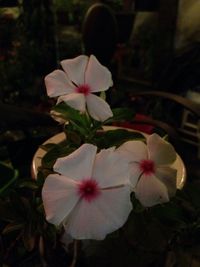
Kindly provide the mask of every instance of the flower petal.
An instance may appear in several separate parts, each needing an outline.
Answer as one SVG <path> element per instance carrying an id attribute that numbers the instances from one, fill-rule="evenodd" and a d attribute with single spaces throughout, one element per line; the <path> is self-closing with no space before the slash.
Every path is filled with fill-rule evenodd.
<path id="1" fill-rule="evenodd" d="M 56 70 L 52 72 L 45 77 L 45 84 L 47 91 L 48 96 L 51 97 L 56 97 L 61 95 L 68 94 L 74 91 L 75 86 L 70 82 L 67 75 L 63 71 L 59 70 Z"/>
<path id="2" fill-rule="evenodd" d="M 149 155 L 150 159 L 154 161 L 157 164 L 170 164 L 174 162 L 176 158 L 176 152 L 171 144 L 166 141 L 158 135 L 154 133 L 154 134 L 151 135 L 147 137 L 147 146 L 149 151 Z"/>
<path id="3" fill-rule="evenodd" d="M 151 207 L 157 204 L 158 204 L 170 201 L 169 200 L 168 194 L 166 186 L 153 175 L 151 176 L 146 176 L 142 175 L 137 185 L 135 190 L 135 194 L 136 198 L 140 201 L 143 206 L 147 207 Z"/>
<path id="4" fill-rule="evenodd" d="M 69 214 L 75 206 L 79 199 L 79 195 L 76 192 L 76 182 L 65 177 L 57 174 L 51 174 L 46 178 L 42 191 L 42 197 L 47 221 L 56 225 L 59 225 Z"/>
<path id="5" fill-rule="evenodd" d="M 125 157 L 130 161 L 128 162 L 140 162 L 140 161 L 148 158 L 148 154 L 147 147 L 145 143 L 141 141 L 128 141 L 124 143 L 119 147 L 117 148 L 117 152 L 118 151 Z"/>
<path id="6" fill-rule="evenodd" d="M 134 190 L 138 182 L 139 177 L 140 179 L 141 173 L 142 173 L 138 163 L 134 162 L 133 162 L 131 163 L 130 164 L 130 182 L 133 188 L 133 190 Z"/>
<path id="7" fill-rule="evenodd" d="M 57 101 L 57 104 L 63 101 L 64 102 L 70 106 L 71 107 L 82 112 L 85 112 L 86 108 L 86 103 L 84 95 L 79 93 L 71 93 L 67 95 L 60 96 Z"/>
<path id="8" fill-rule="evenodd" d="M 88 62 L 89 57 L 85 55 L 81 55 L 73 59 L 69 59 L 61 61 L 61 65 L 64 70 L 67 74 L 70 80 L 74 82 L 77 86 L 85 84 L 85 73 Z"/>
<path id="9" fill-rule="evenodd" d="M 98 181 L 99 186 L 102 188 L 106 188 L 114 186 L 123 185 L 129 183 L 129 165 L 127 160 L 123 158 L 120 154 L 113 150 L 113 148 L 109 148 L 111 149 L 104 149 L 99 152 L 96 156 L 96 158 L 94 164 L 93 173 L 92 175 L 94 179 Z"/>
<path id="10" fill-rule="evenodd" d="M 75 180 L 79 180 L 89 178 L 91 178 L 93 166 L 96 154 L 97 148 L 97 147 L 91 144 L 83 144 L 83 145 L 69 155 L 65 157 L 59 158 L 57 159 L 55 164 L 54 165 L 54 171 L 66 176 L 70 178 Z"/>
<path id="11" fill-rule="evenodd" d="M 112 109 L 111 111 L 110 107 L 107 102 L 106 102 L 101 98 L 93 94 L 88 94 L 90 95 L 86 96 L 86 100 L 88 112 L 92 118 L 93 118 L 98 121 L 104 121 L 109 118 L 113 116 Z"/>
<path id="12" fill-rule="evenodd" d="M 162 166 L 158 167 L 157 166 L 155 176 L 162 182 L 164 183 L 168 190 L 168 193 L 170 197 L 174 196 L 176 192 L 177 186 L 176 187 L 177 181 L 176 177 L 177 175 L 177 170 L 169 167 L 168 166 L 164 167 L 160 167 Z"/>
<path id="13" fill-rule="evenodd" d="M 91 55 L 86 69 L 85 78 L 85 83 L 89 85 L 91 89 L 91 92 L 98 92 L 107 90 L 107 89 L 113 85 L 112 77 L 111 73 L 105 66 L 101 65 L 94 55 Z"/>
<path id="14" fill-rule="evenodd" d="M 71 214 L 66 227 L 66 231 L 75 239 L 95 239 L 100 240 L 104 239 L 107 234 L 112 232 L 120 228 L 125 223 L 132 208 L 132 205 L 130 201 L 130 188 L 127 186 L 119 188 L 110 190 L 102 190 L 101 195 L 94 201 L 90 202 L 84 201 L 80 201 L 74 210 Z"/>

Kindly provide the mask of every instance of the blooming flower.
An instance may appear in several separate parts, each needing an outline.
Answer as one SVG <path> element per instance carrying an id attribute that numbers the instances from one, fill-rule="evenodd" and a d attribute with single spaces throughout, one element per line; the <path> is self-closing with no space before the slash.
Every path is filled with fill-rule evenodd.
<path id="1" fill-rule="evenodd" d="M 176 191 L 176 170 L 170 167 L 170 164 L 174 162 L 176 158 L 176 153 L 172 145 L 167 142 L 160 137 L 156 134 L 152 134 L 147 137 L 146 144 L 140 141 L 128 141 L 121 145 L 117 150 L 129 160 L 131 167 L 131 174 L 130 181 L 134 189 L 135 194 L 136 198 L 140 201 L 142 205 L 146 207 L 150 207 L 157 204 L 162 203 L 169 201 L 169 197 L 174 195 Z"/>
<path id="2" fill-rule="evenodd" d="M 95 56 L 92 55 L 89 57 L 85 55 L 81 55 L 73 59 L 69 59 L 61 61 L 61 65 L 64 71 L 60 70 L 55 70 L 49 74 L 45 78 L 45 82 L 47 93 L 49 97 L 58 97 L 57 104 L 63 101 L 73 108 L 78 110 L 85 113 L 87 107 L 87 109 L 89 114 L 96 120 L 103 121 L 113 116 L 113 114 L 108 104 L 104 100 L 93 93 L 105 91 L 114 84 L 113 83 L 110 71 L 99 63 Z"/>
<path id="3" fill-rule="evenodd" d="M 130 200 L 129 169 L 129 163 L 113 148 L 105 149 L 97 153 L 97 147 L 91 144 L 84 144 L 71 154 L 65 157 L 57 159 L 53 169 L 56 173 L 48 175 L 45 181 L 42 192 L 42 196 L 47 220 L 56 225 L 62 224 L 69 235 L 75 239 L 104 239 L 107 234 L 116 230 L 122 226 L 127 219 L 132 207 Z"/>

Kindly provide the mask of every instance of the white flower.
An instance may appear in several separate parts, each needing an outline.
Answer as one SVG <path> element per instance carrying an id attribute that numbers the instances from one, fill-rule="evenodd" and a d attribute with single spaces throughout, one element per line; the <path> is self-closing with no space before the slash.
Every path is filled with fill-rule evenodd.
<path id="1" fill-rule="evenodd" d="M 87 107 L 87 109 L 89 114 L 96 120 L 103 121 L 113 116 L 112 112 L 109 105 L 101 98 L 92 93 L 98 92 L 105 91 L 114 84 L 113 83 L 110 71 L 99 63 L 95 56 L 91 55 L 90 57 L 82 55 L 73 59 L 69 59 L 61 61 L 61 64 L 64 71 L 60 70 L 56 70 L 52 72 L 45 77 L 45 82 L 47 93 L 49 97 L 58 97 L 57 104 L 63 101 L 73 108 L 78 110 L 85 113 Z"/>
<path id="2" fill-rule="evenodd" d="M 97 147 L 91 144 L 84 144 L 71 154 L 65 157 L 57 159 L 54 168 L 55 174 L 50 174 L 45 181 L 42 192 L 42 196 L 47 220 L 56 225 L 63 224 L 66 231 L 73 239 L 104 239 L 106 235 L 118 229 L 125 223 L 132 208 L 130 200 L 129 169 L 129 163 L 113 148 L 101 150 L 97 155 Z"/>
<path id="3" fill-rule="evenodd" d="M 118 150 L 123 156 L 129 160 L 131 167 L 131 174 L 130 181 L 134 189 L 135 194 L 136 198 L 140 201 L 143 206 L 148 207 L 161 203 L 168 202 L 170 197 L 174 195 L 176 191 L 176 170 L 169 166 L 175 161 L 176 157 L 176 153 L 172 145 L 167 142 L 160 137 L 156 134 L 153 134 L 147 137 L 147 144 L 140 141 L 129 141 L 121 145 Z"/>

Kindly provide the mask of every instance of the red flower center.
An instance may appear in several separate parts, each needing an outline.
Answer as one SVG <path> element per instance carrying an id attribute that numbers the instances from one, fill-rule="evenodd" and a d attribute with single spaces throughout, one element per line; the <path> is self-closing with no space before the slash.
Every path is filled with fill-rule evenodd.
<path id="1" fill-rule="evenodd" d="M 155 165 L 153 161 L 151 160 L 142 160 L 140 163 L 140 168 L 143 174 L 147 175 L 151 175 L 151 174 L 155 173 Z"/>
<path id="2" fill-rule="evenodd" d="M 78 189 L 78 193 L 82 199 L 83 199 L 89 202 L 93 200 L 98 197 L 100 193 L 100 189 L 97 182 L 95 180 L 91 179 L 85 179 L 79 184 Z"/>
<path id="3" fill-rule="evenodd" d="M 76 87 L 76 91 L 77 93 L 81 93 L 85 95 L 85 96 L 89 94 L 90 92 L 90 86 L 86 84 L 82 84 L 84 85 L 80 85 Z"/>

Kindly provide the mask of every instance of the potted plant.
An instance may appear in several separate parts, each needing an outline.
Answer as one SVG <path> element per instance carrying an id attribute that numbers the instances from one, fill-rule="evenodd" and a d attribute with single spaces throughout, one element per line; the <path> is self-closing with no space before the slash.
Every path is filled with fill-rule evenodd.
<path id="1" fill-rule="evenodd" d="M 38 175 L 32 179 L 20 180 L 11 192 L 4 190 L 5 196 L 1 195 L 0 209 L 2 221 L 1 228 L 3 232 L 2 245 L 4 254 L 3 262 L 12 266 L 54 266 L 149 266 L 154 263 L 164 262 L 169 244 L 176 236 L 174 230 L 183 227 L 184 218 L 181 213 L 176 194 L 180 197 L 179 189 L 181 189 L 185 180 L 185 166 L 171 144 L 157 134 L 145 135 L 141 133 L 118 128 L 107 128 L 110 123 L 125 120 L 133 116 L 129 109 L 118 109 L 112 110 L 105 100 L 105 91 L 113 85 L 111 74 L 106 67 L 102 66 L 94 56 L 81 55 L 73 59 L 68 59 L 61 62 L 63 70 L 58 69 L 45 76 L 45 82 L 48 96 L 58 99 L 50 114 L 63 125 L 63 132 L 61 138 L 48 140 L 41 148 L 45 151 L 34 173 Z M 33 161 L 39 156 L 37 151 Z"/>

